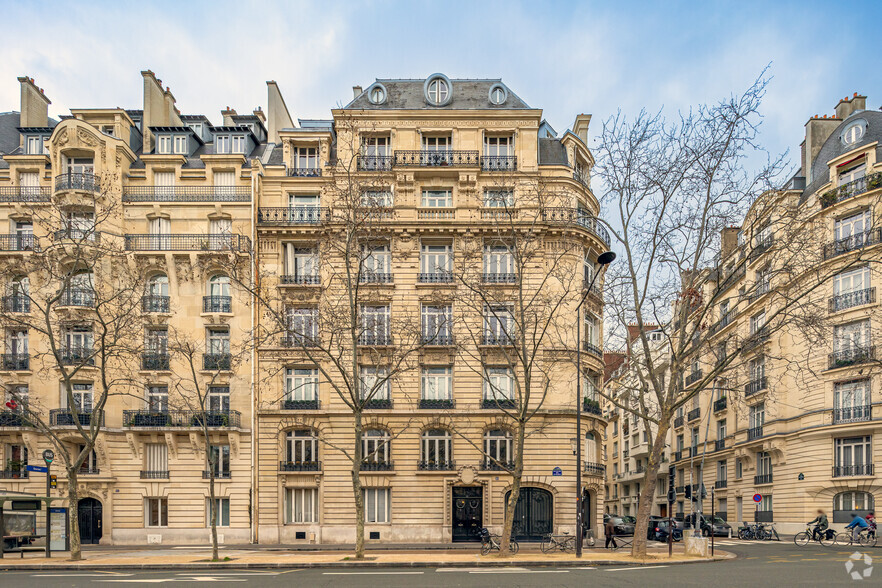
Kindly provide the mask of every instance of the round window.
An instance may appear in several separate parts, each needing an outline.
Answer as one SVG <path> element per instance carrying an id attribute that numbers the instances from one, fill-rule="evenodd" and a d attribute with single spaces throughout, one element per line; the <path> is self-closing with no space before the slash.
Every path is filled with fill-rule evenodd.
<path id="1" fill-rule="evenodd" d="M 854 145 L 864 137 L 866 128 L 866 121 L 862 119 L 855 121 L 849 125 L 842 131 L 841 138 L 842 142 L 846 145 Z"/>
<path id="2" fill-rule="evenodd" d="M 497 83 L 492 86 L 489 91 L 489 99 L 490 103 L 496 105 L 500 105 L 505 103 L 507 99 L 507 92 L 505 88 L 502 84 Z"/>
<path id="3" fill-rule="evenodd" d="M 426 80 L 424 87 L 425 97 L 428 103 L 435 106 L 443 106 L 449 103 L 452 97 L 451 84 L 449 78 L 442 74 L 434 74 Z"/>
<path id="4" fill-rule="evenodd" d="M 386 100 L 387 93 L 385 87 L 379 83 L 374 83 L 368 90 L 368 98 L 371 103 L 377 105 L 383 104 Z"/>

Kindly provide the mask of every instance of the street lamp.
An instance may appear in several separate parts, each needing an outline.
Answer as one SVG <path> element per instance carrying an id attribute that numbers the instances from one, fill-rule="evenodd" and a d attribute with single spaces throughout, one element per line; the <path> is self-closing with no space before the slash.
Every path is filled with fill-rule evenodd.
<path id="1" fill-rule="evenodd" d="M 581 350 L 582 346 L 581 335 L 581 308 L 599 273 L 595 271 L 578 304 L 576 310 L 577 317 L 576 324 L 576 331 L 577 347 L 576 352 L 577 384 L 576 389 L 577 395 L 576 426 L 576 451 L 577 469 L 576 473 L 577 495 L 576 530 L 577 535 L 576 546 L 576 557 L 582 557 L 582 498 L 583 494 L 582 487 L 582 453 L 581 414 L 582 403 L 581 392 Z M 597 259 L 597 263 L 601 266 L 606 266 L 615 260 L 616 254 L 610 250 L 600 254 Z"/>

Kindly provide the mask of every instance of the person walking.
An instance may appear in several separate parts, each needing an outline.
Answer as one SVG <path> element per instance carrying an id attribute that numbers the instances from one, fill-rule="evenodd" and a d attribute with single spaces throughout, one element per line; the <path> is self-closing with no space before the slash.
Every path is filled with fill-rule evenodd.
<path id="1" fill-rule="evenodd" d="M 858 516 L 855 512 L 851 514 L 852 522 L 845 527 L 852 530 L 852 536 L 853 540 L 857 540 L 861 531 L 869 527 L 869 525 L 866 520 L 862 517 Z"/>
<path id="2" fill-rule="evenodd" d="M 823 510 L 818 509 L 816 518 L 808 523 L 807 525 L 815 524 L 812 535 L 813 540 L 819 540 L 827 529 L 829 525 L 827 517 Z"/>
<path id="3" fill-rule="evenodd" d="M 605 548 L 609 548 L 611 543 L 613 549 L 617 549 L 617 544 L 615 540 L 615 527 L 611 518 L 605 522 Z"/>

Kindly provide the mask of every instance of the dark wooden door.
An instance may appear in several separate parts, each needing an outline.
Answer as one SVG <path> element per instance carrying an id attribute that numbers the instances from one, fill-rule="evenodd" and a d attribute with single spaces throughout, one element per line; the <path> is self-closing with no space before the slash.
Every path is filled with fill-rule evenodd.
<path id="1" fill-rule="evenodd" d="M 80 538 L 81 544 L 98 544 L 102 536 L 102 504 L 97 499 L 91 498 L 84 498 L 79 501 L 78 510 L 78 515 Z"/>
<path id="2" fill-rule="evenodd" d="M 452 487 L 452 540 L 455 542 L 480 540 L 480 531 L 483 526 L 483 487 Z"/>
<path id="3" fill-rule="evenodd" d="M 512 533 L 514 538 L 520 541 L 540 541 L 544 535 L 552 532 L 553 526 L 553 495 L 548 491 L 540 488 L 526 487 L 521 489 L 515 509 Z M 505 495 L 506 504 L 510 496 L 510 492 Z"/>

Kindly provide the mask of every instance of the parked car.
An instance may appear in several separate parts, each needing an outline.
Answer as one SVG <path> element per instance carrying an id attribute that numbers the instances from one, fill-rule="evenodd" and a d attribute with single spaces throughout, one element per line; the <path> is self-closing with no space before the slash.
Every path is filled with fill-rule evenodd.
<path id="1" fill-rule="evenodd" d="M 728 523 L 719 517 L 715 517 L 712 526 L 709 518 L 701 514 L 700 521 L 701 536 L 708 537 L 711 533 L 711 528 L 715 537 L 728 537 L 731 527 Z M 684 528 L 688 533 L 693 527 L 693 523 L 698 513 L 686 516 L 684 520 Z"/>
<path id="2" fill-rule="evenodd" d="M 659 519 L 655 522 L 655 526 L 649 528 L 653 533 L 651 539 L 662 542 L 667 542 L 670 531 L 672 527 L 669 519 Z M 677 542 L 681 540 L 683 536 L 683 523 L 680 521 L 673 520 L 673 541 Z"/>
<path id="3" fill-rule="evenodd" d="M 615 516 L 611 516 L 609 520 L 611 520 L 614 526 L 615 534 L 619 536 L 633 536 L 635 527 L 634 524 L 626 522 L 622 517 Z"/>
<path id="4" fill-rule="evenodd" d="M 728 537 L 732 529 L 730 525 L 724 520 L 719 517 L 715 517 L 713 524 L 713 533 L 715 537 Z"/>

